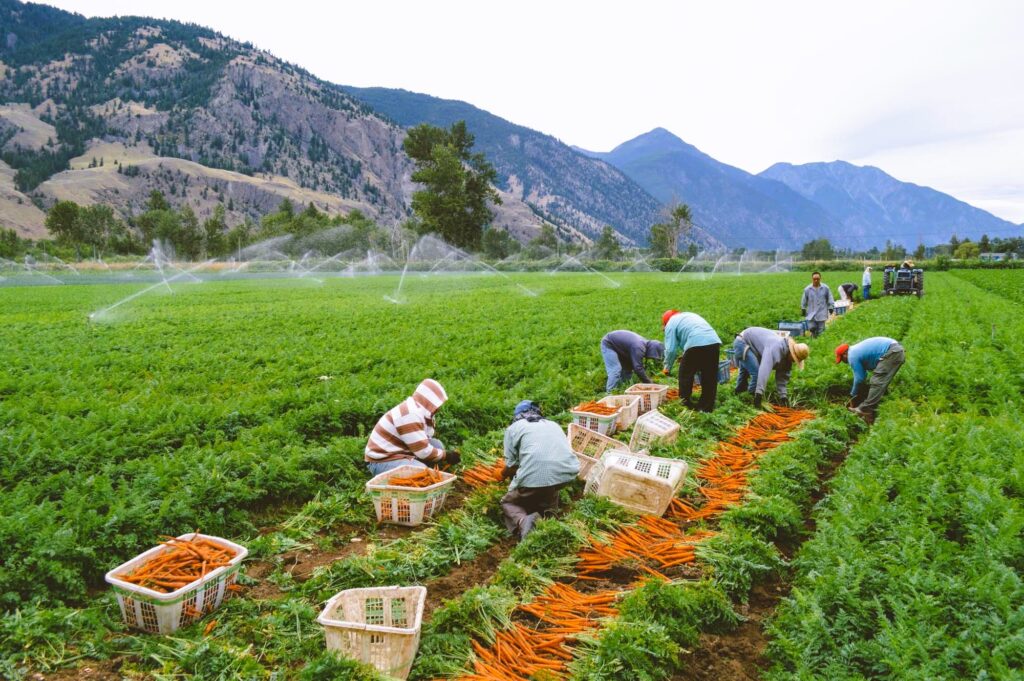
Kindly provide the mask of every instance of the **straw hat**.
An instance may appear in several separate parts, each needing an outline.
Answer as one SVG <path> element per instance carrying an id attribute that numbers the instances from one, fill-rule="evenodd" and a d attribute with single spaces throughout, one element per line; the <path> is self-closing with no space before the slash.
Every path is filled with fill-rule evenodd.
<path id="1" fill-rule="evenodd" d="M 791 358 L 801 371 L 804 369 L 804 363 L 809 355 L 809 348 L 807 344 L 801 343 L 796 343 L 791 337 L 787 337 L 788 347 Z"/>

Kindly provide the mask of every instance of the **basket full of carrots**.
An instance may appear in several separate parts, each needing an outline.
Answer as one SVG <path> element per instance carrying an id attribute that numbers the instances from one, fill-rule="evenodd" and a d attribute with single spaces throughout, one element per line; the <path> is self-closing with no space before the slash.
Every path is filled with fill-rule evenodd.
<path id="1" fill-rule="evenodd" d="M 154 633 L 168 634 L 199 619 L 219 607 L 223 600 L 239 589 L 235 582 L 241 563 L 248 553 L 247 549 L 228 540 L 195 532 L 174 537 L 166 537 L 164 542 L 108 572 L 104 578 L 113 588 L 126 626 Z"/>
<path id="2" fill-rule="evenodd" d="M 582 403 L 570 410 L 573 423 L 603 435 L 610 435 L 615 432 L 622 407 L 594 401 Z"/>
<path id="3" fill-rule="evenodd" d="M 442 508 L 445 499 L 457 476 L 446 472 L 414 465 L 403 465 L 375 476 L 366 485 L 366 490 L 373 501 L 378 522 L 412 526 L 419 525 L 428 520 Z"/>

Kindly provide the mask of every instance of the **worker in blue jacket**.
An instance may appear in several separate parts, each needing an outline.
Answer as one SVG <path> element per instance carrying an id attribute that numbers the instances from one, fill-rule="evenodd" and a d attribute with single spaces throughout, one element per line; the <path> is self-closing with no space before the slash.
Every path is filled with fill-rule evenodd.
<path id="1" fill-rule="evenodd" d="M 679 399 L 688 407 L 693 407 L 691 400 L 694 375 L 700 374 L 701 396 L 696 406 L 699 411 L 710 412 L 714 411 L 718 382 L 718 368 L 721 340 L 709 323 L 697 314 L 672 309 L 665 312 L 661 318 L 665 333 L 665 357 L 663 374 L 668 375 L 677 357 L 682 353 L 678 375 Z"/>
<path id="2" fill-rule="evenodd" d="M 835 349 L 836 363 L 845 362 L 849 364 L 854 374 L 854 380 L 851 392 L 851 399 L 847 405 L 848 409 L 862 418 L 870 425 L 875 422 L 877 407 L 891 381 L 905 361 L 905 354 L 902 345 L 894 339 L 883 337 L 872 337 L 851 346 L 845 343 Z M 870 380 L 866 375 L 871 372 Z"/>

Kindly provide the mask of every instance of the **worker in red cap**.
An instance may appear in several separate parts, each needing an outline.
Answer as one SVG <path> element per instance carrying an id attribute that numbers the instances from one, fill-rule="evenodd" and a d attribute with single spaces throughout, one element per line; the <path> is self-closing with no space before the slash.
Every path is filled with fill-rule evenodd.
<path id="1" fill-rule="evenodd" d="M 680 399 L 688 407 L 693 407 L 691 399 L 694 375 L 700 372 L 701 396 L 696 407 L 699 411 L 710 412 L 714 411 L 718 382 L 718 368 L 721 340 L 709 323 L 697 314 L 671 309 L 662 314 L 662 323 L 665 333 L 665 354 L 663 374 L 668 375 L 678 355 L 682 353 L 678 375 L 678 387 Z"/>
<path id="2" fill-rule="evenodd" d="M 847 362 L 855 375 L 847 408 L 870 425 L 874 423 L 878 404 L 887 390 L 889 384 L 905 361 L 905 354 L 902 345 L 894 339 L 883 337 L 872 337 L 851 346 L 845 342 L 835 349 L 836 363 Z M 867 372 L 871 372 L 870 380 L 867 379 Z"/>

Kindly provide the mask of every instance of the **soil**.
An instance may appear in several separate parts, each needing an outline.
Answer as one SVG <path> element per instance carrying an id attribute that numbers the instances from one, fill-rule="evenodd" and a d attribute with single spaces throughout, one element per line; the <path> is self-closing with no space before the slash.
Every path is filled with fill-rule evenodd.
<path id="1" fill-rule="evenodd" d="M 65 669 L 46 675 L 39 673 L 32 674 L 27 678 L 33 681 L 74 681 L 78 680 L 95 681 L 120 681 L 123 677 L 119 670 L 121 666 L 121 659 L 113 659 L 111 660 L 91 660 L 79 667 Z"/>
<path id="2" fill-rule="evenodd" d="M 428 621 L 431 613 L 445 601 L 459 596 L 468 589 L 484 582 L 492 576 L 500 564 L 510 553 L 515 546 L 513 538 L 505 538 L 474 559 L 457 566 L 446 575 L 427 582 L 427 597 L 424 607 L 424 621 Z"/>

